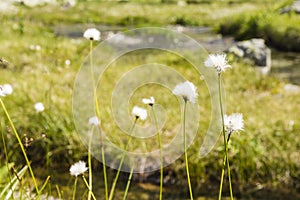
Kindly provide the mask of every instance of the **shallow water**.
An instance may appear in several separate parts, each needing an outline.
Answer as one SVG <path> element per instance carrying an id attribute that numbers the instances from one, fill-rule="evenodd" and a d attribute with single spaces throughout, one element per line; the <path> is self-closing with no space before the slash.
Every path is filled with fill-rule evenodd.
<path id="1" fill-rule="evenodd" d="M 294 84 L 300 85 L 300 53 L 292 52 L 281 52 L 273 50 L 272 53 L 272 63 L 271 74 L 273 74 L 281 80 L 290 82 Z"/>
<path id="2" fill-rule="evenodd" d="M 281 80 L 295 84 L 300 85 L 300 53 L 294 52 L 283 52 L 276 50 L 272 49 L 272 63 L 271 74 L 276 76 Z M 227 49 L 235 43 L 234 39 L 231 37 L 222 37 L 222 35 L 212 33 L 211 29 L 207 27 L 191 27 L 173 26 L 169 26 L 168 28 L 181 32 L 200 42 L 201 45 L 210 52 L 221 52 Z M 108 37 L 110 34 L 114 33 L 114 34 L 124 30 L 134 28 L 132 27 L 112 26 L 102 25 L 76 24 L 74 25 L 60 25 L 53 27 L 54 32 L 59 36 L 62 36 L 72 38 L 81 38 L 84 30 L 89 27 L 93 26 L 98 28 L 102 33 L 104 39 Z"/>

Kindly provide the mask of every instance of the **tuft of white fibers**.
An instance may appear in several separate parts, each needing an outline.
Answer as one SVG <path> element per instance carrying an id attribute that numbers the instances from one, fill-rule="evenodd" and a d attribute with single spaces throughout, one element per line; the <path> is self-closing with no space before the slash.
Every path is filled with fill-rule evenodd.
<path id="1" fill-rule="evenodd" d="M 237 132 L 244 129 L 244 124 L 243 115 L 240 113 L 234 113 L 228 116 L 229 115 L 226 115 L 224 117 L 224 121 L 225 129 L 227 133 L 227 134 L 231 134 L 232 132 L 237 131 Z"/>
<path id="2" fill-rule="evenodd" d="M 136 117 L 137 118 L 142 119 L 140 120 L 145 120 L 147 117 L 147 110 L 139 107 L 138 106 L 134 106 L 132 110 L 132 115 Z"/>
<path id="3" fill-rule="evenodd" d="M 94 117 L 90 117 L 88 121 L 88 124 L 92 126 L 94 126 L 92 125 L 96 126 L 100 124 L 99 120 L 97 116 L 92 116 Z"/>
<path id="4" fill-rule="evenodd" d="M 84 32 L 83 37 L 84 37 L 89 40 L 92 40 L 99 41 L 100 39 L 101 34 L 100 31 L 95 28 L 92 28 L 88 29 Z"/>
<path id="5" fill-rule="evenodd" d="M 87 166 L 86 168 L 86 163 L 84 161 L 80 161 L 76 163 L 71 166 L 69 172 L 70 170 L 70 174 L 73 176 L 76 176 L 77 178 L 77 176 L 82 174 L 88 170 Z"/>
<path id="6" fill-rule="evenodd" d="M 183 99 L 186 101 L 184 102 L 190 101 L 192 103 L 196 103 L 198 94 L 197 93 L 197 89 L 194 84 L 188 81 L 183 82 L 175 86 L 175 88 L 173 90 L 173 94 L 183 97 Z"/>
<path id="7" fill-rule="evenodd" d="M 9 84 L 3 84 L 5 85 L 0 85 L 0 96 L 4 96 L 3 97 L 7 95 L 11 95 L 13 91 L 13 89 L 11 85 Z"/>
<path id="8" fill-rule="evenodd" d="M 152 95 L 149 99 L 145 98 L 142 99 L 142 102 L 147 105 L 153 106 L 155 102 L 155 100 L 153 96 Z"/>
<path id="9" fill-rule="evenodd" d="M 44 107 L 43 103 L 39 102 L 38 102 L 34 104 L 34 109 L 35 107 L 36 112 L 40 112 L 44 111 L 45 108 Z"/>
<path id="10" fill-rule="evenodd" d="M 226 69 L 231 67 L 228 63 L 227 59 L 226 58 L 226 54 L 210 54 L 204 63 L 205 66 L 207 67 L 211 67 L 216 69 L 218 73 L 220 73 Z"/>

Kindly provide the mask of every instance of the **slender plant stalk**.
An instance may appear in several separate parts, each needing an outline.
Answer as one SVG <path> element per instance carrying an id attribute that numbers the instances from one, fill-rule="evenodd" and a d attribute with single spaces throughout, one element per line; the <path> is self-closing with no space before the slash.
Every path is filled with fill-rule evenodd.
<path id="1" fill-rule="evenodd" d="M 226 155 L 224 152 L 223 164 L 221 178 L 220 182 L 220 186 L 218 200 L 221 200 L 222 192 L 223 182 L 225 170 L 226 164 Z"/>
<path id="2" fill-rule="evenodd" d="M 92 191 L 92 190 L 87 181 L 85 177 L 84 176 L 83 174 L 82 177 L 82 178 L 85 184 L 89 191 L 89 192 L 93 198 L 95 200 L 96 200 L 96 198 Z"/>
<path id="3" fill-rule="evenodd" d="M 229 180 L 230 196 L 231 200 L 233 200 L 232 186 L 231 183 L 230 168 L 228 156 L 228 150 L 226 138 L 225 124 L 224 121 L 224 114 L 222 101 L 221 84 L 221 73 L 218 74 L 219 92 L 219 100 L 221 113 L 222 125 L 222 130 L 224 142 L 224 148 L 226 161 L 227 165 L 228 179 Z M 221 177 L 221 181 L 223 181 L 223 177 Z M 222 188 L 221 187 L 219 192 L 221 192 Z M 221 194 L 219 194 L 219 199 L 221 196 Z M 224 174 L 222 171 L 222 175 L 224 176 Z"/>
<path id="4" fill-rule="evenodd" d="M 28 167 L 32 178 L 34 183 L 34 185 L 38 196 L 39 198 L 40 194 L 38 187 L 37 182 L 34 175 L 33 170 L 32 170 L 30 162 L 28 158 L 23 144 L 20 137 L 19 136 L 14 125 L 6 108 L 1 98 L 0 97 L 0 102 L 3 109 L 8 119 L 14 133 L 17 139 L 21 149 L 24 157 L 26 161 Z"/>
<path id="5" fill-rule="evenodd" d="M 62 196 L 58 185 L 57 184 L 55 185 L 57 193 L 59 199 L 62 199 Z M 74 196 L 74 195 L 73 194 L 73 196 Z"/>
<path id="6" fill-rule="evenodd" d="M 155 113 L 153 105 L 151 106 L 154 118 L 155 124 L 156 126 L 158 139 L 160 152 L 160 187 L 159 200 L 162 200 L 162 196 L 163 180 L 163 163 L 162 146 L 161 136 L 160 134 L 158 124 L 156 113 Z"/>
<path id="7" fill-rule="evenodd" d="M 103 168 L 104 179 L 105 187 L 105 196 L 106 200 L 108 200 L 108 190 L 107 177 L 106 168 L 105 155 L 103 141 L 102 137 L 102 133 L 100 133 L 100 137 L 101 149 L 102 158 Z M 100 128 L 100 124 L 99 127 L 99 131 L 101 132 Z"/>
<path id="8" fill-rule="evenodd" d="M 227 145 L 227 150 L 226 155 L 227 153 L 226 159 L 227 157 L 226 161 L 227 165 L 228 178 L 229 182 L 230 194 L 231 200 L 233 200 L 232 183 L 231 185 L 231 173 L 229 161 L 228 154 L 228 142 Z"/>
<path id="9" fill-rule="evenodd" d="M 110 193 L 109 198 L 109 200 L 112 200 L 114 195 L 115 189 L 120 173 L 125 157 L 125 153 L 122 156 L 121 161 L 120 161 L 116 176 L 113 183 Z M 130 131 L 130 133 L 132 133 L 134 129 L 137 119 L 138 118 L 136 118 L 132 127 Z M 133 137 L 130 137 L 125 148 L 125 151 L 126 151 L 132 138 Z"/>
<path id="10" fill-rule="evenodd" d="M 133 173 L 133 168 L 132 166 L 130 173 L 130 175 L 129 175 L 126 187 L 123 198 L 123 200 L 126 200 L 128 192 L 132 177 Z"/>
<path id="11" fill-rule="evenodd" d="M 89 175 L 89 186 L 92 191 L 92 167 L 91 152 L 91 145 L 93 136 L 94 126 L 91 131 L 91 135 L 89 140 L 88 151 L 88 159 Z M 88 200 L 92 199 L 91 198 L 91 193 L 89 190 L 88 196 Z"/>
<path id="12" fill-rule="evenodd" d="M 12 181 L 12 177 L 10 172 L 9 163 L 7 150 L 6 145 L 5 136 L 4 138 L 4 133 L 2 123 L 1 121 L 1 134 L 3 143 L 5 158 L 6 163 L 7 171 L 9 175 L 9 180 L 11 184 Z M 12 199 L 14 199 L 14 194 L 12 191 Z M 10 190 L 12 190 L 12 186 L 10 183 Z"/>
<path id="13" fill-rule="evenodd" d="M 77 177 L 76 175 L 74 183 L 73 193 L 72 200 L 75 200 L 76 193 L 77 181 L 78 180 Z M 60 190 L 58 189 L 57 189 L 58 191 Z M 57 188 L 58 188 L 58 187 L 57 186 Z M 60 192 L 59 193 L 60 195 Z"/>
<path id="14" fill-rule="evenodd" d="M 100 123 L 100 113 L 98 101 L 96 88 L 96 84 L 94 75 L 93 62 L 93 57 L 92 53 L 93 47 L 93 42 L 94 41 L 90 40 L 90 64 L 91 72 L 93 87 L 94 97 L 94 101 L 96 109 L 96 114 L 98 118 L 98 119 Z M 103 172 L 105 189 L 105 199 L 108 200 L 108 190 L 107 175 L 106 170 L 105 155 L 104 148 L 103 144 L 102 133 L 100 125 L 99 126 L 100 138 L 101 148 Z"/>
<path id="15" fill-rule="evenodd" d="M 43 185 L 40 190 L 41 193 L 45 188 L 49 182 L 51 177 L 49 176 L 48 176 L 45 181 Z"/>
<path id="16" fill-rule="evenodd" d="M 187 177 L 189 189 L 190 197 L 191 200 L 193 200 L 193 196 L 191 183 L 190 178 L 189 171 L 188 160 L 186 144 L 186 132 L 185 128 L 186 122 L 186 113 L 187 103 L 185 100 L 184 109 L 183 123 L 183 127 L 184 143 L 184 152 L 185 162 Z"/>

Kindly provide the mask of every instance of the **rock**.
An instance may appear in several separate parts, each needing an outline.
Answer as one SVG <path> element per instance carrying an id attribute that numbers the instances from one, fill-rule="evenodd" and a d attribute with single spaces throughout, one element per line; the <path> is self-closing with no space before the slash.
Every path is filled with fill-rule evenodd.
<path id="1" fill-rule="evenodd" d="M 254 38 L 254 39 L 238 42 L 233 46 L 228 49 L 228 53 L 229 52 L 237 56 L 237 57 L 244 58 L 251 61 L 252 62 L 256 65 L 263 68 L 261 68 L 261 69 L 263 73 L 267 73 L 270 69 L 271 65 L 271 51 L 265 44 L 265 40 L 261 39 Z"/>
<path id="2" fill-rule="evenodd" d="M 287 84 L 284 86 L 284 90 L 289 93 L 294 94 L 298 94 L 300 91 L 300 87 L 296 85 L 292 84 Z"/>
<path id="3" fill-rule="evenodd" d="M 294 12 L 297 14 L 300 14 L 300 0 L 296 0 L 293 4 L 282 9 L 280 11 L 281 14 L 287 13 Z"/>

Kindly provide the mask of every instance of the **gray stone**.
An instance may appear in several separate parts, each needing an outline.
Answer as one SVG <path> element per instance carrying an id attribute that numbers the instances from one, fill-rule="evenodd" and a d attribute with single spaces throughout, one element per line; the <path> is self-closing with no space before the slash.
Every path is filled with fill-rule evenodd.
<path id="1" fill-rule="evenodd" d="M 296 85 L 292 84 L 287 84 L 284 86 L 284 90 L 289 93 L 294 94 L 299 94 L 300 90 L 300 87 Z"/>
<path id="2" fill-rule="evenodd" d="M 262 67 L 266 68 L 265 69 L 264 73 L 269 71 L 271 66 L 271 51 L 265 44 L 265 40 L 261 39 L 254 38 L 254 39 L 238 42 L 233 46 L 228 49 L 229 52 L 237 56 L 237 57 L 244 58 L 247 60 L 249 60 L 257 66 Z"/>
<path id="3" fill-rule="evenodd" d="M 292 5 L 285 7 L 282 9 L 280 11 L 281 14 L 292 12 L 295 12 L 296 14 L 300 14 L 300 0 L 296 0 Z"/>

